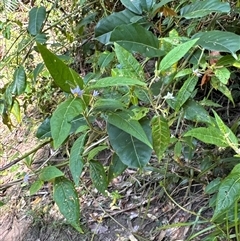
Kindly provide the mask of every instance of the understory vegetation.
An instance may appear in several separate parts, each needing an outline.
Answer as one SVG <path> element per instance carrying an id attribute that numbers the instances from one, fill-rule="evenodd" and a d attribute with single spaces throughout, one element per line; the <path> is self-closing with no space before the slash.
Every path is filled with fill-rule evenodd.
<path id="1" fill-rule="evenodd" d="M 239 146 L 240 104 L 240 79 L 239 75 L 240 61 L 240 1 L 205 0 L 201 1 L 187 0 L 176 1 L 170 0 L 150 0 L 88 1 L 84 0 L 48 1 L 43 0 L 27 1 L 4 0 L 1 4 L 0 27 L 1 34 L 0 57 L 0 111 L 3 123 L 11 130 L 17 129 L 19 124 L 26 121 L 23 116 L 32 109 L 38 112 L 38 118 L 29 122 L 39 141 L 38 146 L 0 167 L 0 176 L 7 175 L 9 168 L 22 161 L 28 169 L 22 181 L 29 181 L 28 188 L 30 195 L 36 195 L 46 182 L 53 186 L 52 197 L 66 221 L 82 234 L 84 226 L 80 221 L 81 214 L 79 200 L 81 194 L 78 190 L 84 183 L 84 176 L 88 175 L 99 194 L 109 196 L 113 199 L 120 199 L 113 190 L 108 188 L 117 177 L 123 175 L 126 170 L 133 170 L 153 178 L 159 175 L 158 185 L 163 191 L 163 195 L 184 211 L 191 215 L 193 221 L 159 225 L 160 230 L 174 227 L 203 225 L 202 230 L 186 234 L 185 240 L 195 240 L 199 236 L 204 240 L 240 240 L 240 150 Z M 194 183 L 200 183 L 208 204 L 196 212 L 177 203 L 172 197 L 170 187 L 177 185 L 183 182 L 191 188 Z M 33 167 L 36 151 L 49 143 L 53 151 L 64 153 L 64 160 L 56 164 L 49 158 L 37 168 Z M 204 216 L 205 210 L 211 210 L 211 216 Z M 2 208 L 9 203 L 1 201 Z M 104 155 L 104 161 L 99 157 Z M 7 183 L 0 183 L 3 187 Z"/>

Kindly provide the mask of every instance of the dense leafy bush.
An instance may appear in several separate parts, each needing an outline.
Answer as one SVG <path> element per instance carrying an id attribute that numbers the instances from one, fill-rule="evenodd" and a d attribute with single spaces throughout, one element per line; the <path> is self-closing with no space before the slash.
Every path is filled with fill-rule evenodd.
<path id="1" fill-rule="evenodd" d="M 59 7 L 57 3 L 35 6 L 28 12 L 27 25 L 13 18 L 1 22 L 1 30 L 5 39 L 13 42 L 2 58 L 1 69 L 5 71 L 2 78 L 6 80 L 1 90 L 1 113 L 5 124 L 12 128 L 11 113 L 21 122 L 20 99 L 24 98 L 22 106 L 26 108 L 32 101 L 45 102 L 40 108 L 45 118 L 37 131 L 37 138 L 51 140 L 53 149 L 57 149 L 69 142 L 71 145 L 68 164 L 72 177 L 68 179 L 61 170 L 54 166 L 46 166 L 36 173 L 38 178 L 29 190 L 31 194 L 36 193 L 45 182 L 53 182 L 54 189 L 53 196 L 60 210 L 70 224 L 80 231 L 78 194 L 74 188 L 79 186 L 83 169 L 88 169 L 93 183 L 99 192 L 103 194 L 114 177 L 118 176 L 127 168 L 142 169 L 149 168 L 152 155 L 156 156 L 160 163 L 171 155 L 176 163 L 183 166 L 182 159 L 202 164 L 199 169 L 196 179 L 203 181 L 218 165 L 233 162 L 228 172 L 219 177 L 215 175 L 206 187 L 206 193 L 212 195 L 210 205 L 215 209 L 211 222 L 216 229 L 213 236 L 219 233 L 228 238 L 225 223 L 238 230 L 238 204 L 240 187 L 239 174 L 239 164 L 235 165 L 240 155 L 238 140 L 239 119 L 231 120 L 231 126 L 226 122 L 229 116 L 221 116 L 217 109 L 235 107 L 239 99 L 238 88 L 238 77 L 240 41 L 239 28 L 232 28 L 239 16 L 239 10 L 237 4 L 216 0 L 202 1 L 171 1 L 121 0 L 117 5 L 82 1 L 74 2 L 72 6 Z M 107 149 L 112 156 L 109 166 L 104 166 L 98 159 L 98 153 Z M 9 29 L 17 28 L 19 33 L 14 43 L 10 35 Z M 215 164 L 205 153 L 214 148 Z M 199 145 L 203 145 L 206 151 L 197 154 Z M 212 238 L 210 233 L 207 240 Z"/>

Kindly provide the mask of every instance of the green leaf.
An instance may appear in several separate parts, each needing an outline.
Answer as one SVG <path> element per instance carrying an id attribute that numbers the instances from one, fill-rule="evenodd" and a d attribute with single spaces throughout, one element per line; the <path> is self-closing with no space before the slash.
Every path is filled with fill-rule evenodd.
<path id="1" fill-rule="evenodd" d="M 94 157 L 100 152 L 106 149 L 108 149 L 108 146 L 104 145 L 100 146 L 96 146 L 98 147 L 94 148 L 88 152 L 87 162 L 88 161 L 93 160 Z"/>
<path id="2" fill-rule="evenodd" d="M 46 17 L 46 11 L 45 7 L 41 6 L 42 7 L 34 7 L 30 10 L 29 15 L 28 32 L 32 35 L 38 35 L 36 34 L 40 33 L 43 23 Z"/>
<path id="3" fill-rule="evenodd" d="M 125 131 L 109 123 L 107 125 L 107 131 L 109 136 L 109 140 L 114 150 L 120 158 L 121 162 L 131 168 L 143 168 L 149 161 L 151 157 L 152 152 L 152 148 L 151 148 L 140 140 L 134 137 Z M 146 135 L 151 136 L 151 130 L 148 122 L 145 122 L 143 125 L 145 132 L 146 130 Z"/>
<path id="4" fill-rule="evenodd" d="M 70 98 L 64 102 L 59 105 L 55 111 L 54 111 L 50 121 L 51 131 L 53 140 L 54 148 L 58 148 L 65 140 L 68 136 L 70 132 L 71 128 L 71 123 L 72 119 L 82 113 L 85 108 L 85 106 L 82 100 L 83 99 L 75 98 Z"/>
<path id="5" fill-rule="evenodd" d="M 188 120 L 190 120 L 196 122 L 201 122 L 205 123 L 212 124 L 213 121 L 209 114 L 202 106 L 198 104 L 199 103 L 190 99 L 185 103 L 184 108 L 184 118 Z"/>
<path id="6" fill-rule="evenodd" d="M 129 53 L 126 49 L 122 48 L 119 44 L 115 43 L 114 44 L 115 48 L 115 52 L 118 60 L 121 65 L 122 70 L 123 69 L 126 69 L 131 72 L 134 73 L 135 76 L 133 77 L 138 78 L 144 80 L 144 71 L 142 67 L 138 61 L 133 57 L 131 53 Z"/>
<path id="7" fill-rule="evenodd" d="M 140 1 L 125 0 L 121 0 L 121 2 L 126 8 L 135 13 L 139 15 L 143 14 L 142 13 L 142 9 L 140 3 Z"/>
<path id="8" fill-rule="evenodd" d="M 80 227 L 80 209 L 78 197 L 77 193 L 74 187 L 73 183 L 64 177 L 59 177 L 55 179 L 53 192 L 53 196 L 54 200 L 58 206 L 60 211 L 70 225 L 72 225 L 78 232 L 83 233 L 82 229 Z"/>
<path id="9" fill-rule="evenodd" d="M 100 68 L 101 69 L 106 68 L 114 58 L 115 54 L 107 51 L 103 52 L 105 53 L 100 54 L 99 58 L 98 59 L 98 64 Z"/>
<path id="10" fill-rule="evenodd" d="M 108 176 L 108 183 L 110 183 L 113 179 L 122 174 L 127 167 L 128 166 L 124 164 L 116 153 L 114 153 L 112 157 L 111 163 L 109 167 Z"/>
<path id="11" fill-rule="evenodd" d="M 178 46 L 173 49 L 165 56 L 164 57 L 160 63 L 159 69 L 161 72 L 168 69 L 169 68 L 174 64 L 180 60 L 190 49 L 191 48 L 195 45 L 198 40 L 199 39 L 194 39 L 178 45 Z"/>
<path id="12" fill-rule="evenodd" d="M 191 76 L 185 81 L 183 85 L 179 91 L 177 97 L 176 95 L 175 105 L 174 107 L 177 112 L 187 100 L 188 100 L 192 93 L 195 88 L 196 85 L 198 81 L 198 77 L 196 76 Z"/>
<path id="13" fill-rule="evenodd" d="M 39 191 L 42 187 L 44 183 L 44 181 L 40 180 L 38 180 L 34 182 L 31 186 L 29 190 L 30 194 L 31 195 L 35 195 L 33 194 L 37 193 L 37 191 Z"/>
<path id="14" fill-rule="evenodd" d="M 225 142 L 229 144 L 234 150 L 238 149 L 238 139 L 228 126 L 225 125 L 225 124 L 214 110 L 213 111 L 215 118 L 217 124 L 220 131 L 222 135 L 223 139 L 225 139 Z"/>
<path id="15" fill-rule="evenodd" d="M 216 68 L 218 69 L 214 70 L 214 73 L 216 77 L 220 80 L 220 82 L 226 85 L 228 82 L 228 81 L 230 78 L 231 73 L 230 72 L 227 68 Z"/>
<path id="16" fill-rule="evenodd" d="M 106 191 L 108 185 L 107 178 L 103 165 L 99 162 L 94 160 L 90 160 L 92 161 L 89 161 L 90 169 L 90 173 L 91 179 L 94 185 L 97 189 L 100 192 L 105 195 L 105 191 Z"/>
<path id="17" fill-rule="evenodd" d="M 51 130 L 50 123 L 50 119 L 48 116 L 41 124 L 38 128 L 36 135 L 36 136 L 38 139 L 42 139 L 46 138 L 51 137 Z"/>
<path id="18" fill-rule="evenodd" d="M 217 219 L 218 217 L 226 212 L 232 208 L 236 200 L 237 201 L 239 199 L 240 187 L 240 178 L 239 173 L 231 173 L 223 180 L 219 188 L 219 191 L 217 195 L 216 206 L 212 220 Z"/>
<path id="19" fill-rule="evenodd" d="M 229 13 L 231 9 L 230 6 L 230 4 L 226 2 L 222 2 L 218 0 L 214 0 L 208 1 L 210 0 L 206 0 L 204 1 L 197 1 L 191 4 L 185 6 L 180 10 L 181 16 L 186 18 L 187 19 L 203 17 L 213 12 L 222 13 Z"/>
<path id="20" fill-rule="evenodd" d="M 205 193 L 209 194 L 213 194 L 218 191 L 221 183 L 221 177 L 220 179 L 219 177 L 215 179 L 208 184 L 205 188 Z"/>
<path id="21" fill-rule="evenodd" d="M 240 48 L 240 36 L 231 32 L 215 30 L 207 32 L 199 32 L 192 37 L 193 38 L 197 38 L 199 39 L 197 43 L 197 44 L 202 46 L 204 48 L 209 50 L 213 50 L 221 52 L 228 52 L 232 54 L 235 59 L 237 59 L 236 53 Z"/>
<path id="22" fill-rule="evenodd" d="M 63 176 L 64 175 L 62 171 L 61 171 L 57 168 L 54 166 L 50 166 L 43 168 L 40 173 L 39 175 L 39 179 L 43 181 L 49 181 L 57 177 Z"/>
<path id="23" fill-rule="evenodd" d="M 140 4 L 142 7 L 142 9 L 148 12 L 149 12 L 156 3 L 156 1 L 154 0 L 140 0 Z"/>
<path id="24" fill-rule="evenodd" d="M 195 128 L 191 130 L 184 134 L 184 136 L 189 136 L 194 137 L 205 143 L 215 145 L 219 147 L 228 147 L 229 145 L 224 141 L 223 136 L 219 130 L 218 128 L 212 127 L 204 128 L 206 127 L 198 127 L 200 128 Z"/>
<path id="25" fill-rule="evenodd" d="M 147 145 L 151 148 L 152 148 L 152 145 L 149 140 L 147 136 L 139 122 L 136 120 L 131 119 L 131 117 L 125 112 L 118 112 L 114 113 L 109 113 L 108 116 L 107 122 L 113 125 L 127 133 L 141 141 Z"/>
<path id="26" fill-rule="evenodd" d="M 161 160 L 163 155 L 167 148 L 170 142 L 170 131 L 167 120 L 163 117 L 161 116 L 154 116 L 152 119 L 151 123 L 152 129 L 153 144 L 153 148 L 159 160 Z"/>
<path id="27" fill-rule="evenodd" d="M 115 99 L 99 99 L 94 103 L 93 110 L 96 111 L 112 111 L 121 110 L 125 108 L 124 104 L 120 101 Z"/>
<path id="28" fill-rule="evenodd" d="M 11 110 L 11 114 L 13 114 L 16 119 L 18 123 L 20 123 L 22 119 L 21 114 L 20 105 L 17 99 L 14 99 L 14 100 Z"/>
<path id="29" fill-rule="evenodd" d="M 55 84 L 59 87 L 64 91 L 69 93 L 70 91 L 70 86 L 71 84 L 73 88 L 79 86 L 82 90 L 83 88 L 83 81 L 79 75 L 79 74 L 69 67 L 61 60 L 54 54 L 49 51 L 46 47 L 37 43 L 37 45 L 39 52 L 40 52 L 45 64 L 51 75 L 54 80 Z"/>
<path id="30" fill-rule="evenodd" d="M 69 162 L 69 166 L 73 180 L 76 186 L 79 186 L 79 181 L 82 171 L 84 163 L 84 161 L 82 157 L 82 154 L 84 150 L 84 146 L 86 135 L 86 134 L 82 135 L 74 142 L 74 143 L 71 149 L 70 154 Z"/>
<path id="31" fill-rule="evenodd" d="M 13 78 L 13 82 L 9 86 L 11 93 L 17 96 L 23 93 L 25 93 L 24 92 L 26 88 L 26 76 L 25 71 L 23 66 L 20 66 L 15 70 Z"/>
<path id="32" fill-rule="evenodd" d="M 98 89 L 101 88 L 117 86 L 130 86 L 134 85 L 147 86 L 145 85 L 147 84 L 142 81 L 135 79 L 128 78 L 124 77 L 105 77 L 107 78 L 103 78 L 96 81 L 98 82 L 92 83 L 88 88 L 87 86 L 86 90 Z"/>
<path id="33" fill-rule="evenodd" d="M 116 27 L 123 24 L 128 24 L 132 18 L 136 16 L 134 13 L 126 9 L 120 12 L 114 13 L 104 18 L 99 21 L 95 28 L 95 36 L 97 40 L 104 44 L 110 43 L 109 42 L 111 33 L 115 28 Z"/>
<path id="34" fill-rule="evenodd" d="M 142 55 L 150 58 L 164 56 L 165 52 L 159 49 L 159 41 L 155 35 L 154 34 L 143 27 L 137 24 L 130 24 L 128 25 L 121 25 L 115 28 L 113 31 L 111 35 L 110 41 L 118 43 L 119 45 L 128 50 L 132 52 L 136 52 Z"/>

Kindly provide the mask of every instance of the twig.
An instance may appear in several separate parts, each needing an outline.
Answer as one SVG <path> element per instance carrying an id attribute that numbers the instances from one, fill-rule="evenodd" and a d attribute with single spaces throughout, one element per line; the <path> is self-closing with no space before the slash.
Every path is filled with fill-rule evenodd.
<path id="1" fill-rule="evenodd" d="M 14 160 L 6 165 L 2 167 L 0 167 L 0 171 L 3 171 L 14 165 L 27 157 L 33 153 L 34 153 L 41 148 L 47 144 L 51 142 L 51 140 L 49 140 L 39 145 L 32 150 L 22 156 L 21 157 Z"/>

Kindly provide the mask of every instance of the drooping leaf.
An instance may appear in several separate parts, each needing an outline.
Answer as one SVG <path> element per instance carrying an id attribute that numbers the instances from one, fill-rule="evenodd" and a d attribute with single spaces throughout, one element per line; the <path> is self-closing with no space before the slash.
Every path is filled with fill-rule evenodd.
<path id="1" fill-rule="evenodd" d="M 177 97 L 176 95 L 175 106 L 175 110 L 178 111 L 189 98 L 194 90 L 196 85 L 198 81 L 198 77 L 196 76 L 191 76 L 185 81 L 183 85 L 178 92 Z"/>
<path id="2" fill-rule="evenodd" d="M 194 137 L 205 143 L 215 145 L 219 147 L 225 147 L 229 146 L 225 141 L 222 134 L 218 128 L 212 127 L 198 127 L 200 128 L 195 128 L 191 130 L 184 134 L 184 136 L 189 136 Z"/>
<path id="3" fill-rule="evenodd" d="M 109 136 L 109 140 L 114 150 L 117 154 L 121 161 L 123 163 L 129 167 L 132 168 L 143 168 L 149 161 L 151 157 L 152 152 L 152 148 L 151 148 L 140 140 L 131 135 L 125 131 L 109 123 L 107 125 L 107 131 Z M 145 122 L 142 127 L 148 136 L 151 137 L 151 129 L 148 122 Z"/>
<path id="4" fill-rule="evenodd" d="M 230 6 L 230 4 L 226 2 L 222 2 L 218 0 L 214 0 L 208 1 L 210 0 L 206 0 L 204 1 L 197 1 L 188 5 L 185 6 L 180 10 L 181 16 L 186 18 L 187 19 L 203 17 L 213 12 L 222 13 L 229 13 L 231 9 Z"/>
<path id="5" fill-rule="evenodd" d="M 142 14 L 141 1 L 137 0 L 139 1 L 125 0 L 121 0 L 121 2 L 126 8 L 135 13 L 139 15 L 141 15 Z"/>
<path id="6" fill-rule="evenodd" d="M 51 130 L 50 123 L 50 119 L 48 116 L 41 124 L 38 128 L 36 135 L 36 136 L 38 139 L 42 139 L 46 138 L 51 137 Z"/>
<path id="7" fill-rule="evenodd" d="M 55 111 L 54 111 L 50 121 L 51 131 L 52 136 L 53 140 L 54 148 L 58 148 L 65 140 L 68 136 L 70 132 L 71 128 L 71 120 L 75 117 L 82 113 L 85 107 L 84 103 L 83 103 L 82 99 L 78 98 L 70 98 L 64 102 L 59 105 Z"/>
<path id="8" fill-rule="evenodd" d="M 112 157 L 111 163 L 109 167 L 108 176 L 108 183 L 110 183 L 113 179 L 122 174 L 127 167 L 128 166 L 124 164 L 116 153 L 114 153 Z"/>
<path id="9" fill-rule="evenodd" d="M 29 15 L 28 32 L 32 35 L 38 35 L 36 34 L 40 33 L 43 23 L 46 17 L 46 8 L 42 6 L 40 7 L 34 7 L 30 10 Z"/>
<path id="10" fill-rule="evenodd" d="M 15 70 L 13 78 L 13 82 L 9 86 L 11 93 L 17 96 L 23 93 L 25 93 L 24 92 L 26 88 L 26 76 L 25 71 L 23 66 L 20 66 Z"/>
<path id="11" fill-rule="evenodd" d="M 115 126 L 120 129 L 139 140 L 147 145 L 151 148 L 152 148 L 152 145 L 149 140 L 147 136 L 139 122 L 136 120 L 131 119 L 131 117 L 125 112 L 119 112 L 113 113 L 114 112 L 110 113 L 109 112 L 107 122 Z"/>
<path id="12" fill-rule="evenodd" d="M 239 199 L 240 187 L 240 178 L 239 173 L 230 173 L 222 182 L 219 188 L 218 194 L 217 195 L 216 206 L 212 220 L 217 219 L 218 217 L 226 212 L 232 208 L 233 208 L 234 203 Z"/>
<path id="13" fill-rule="evenodd" d="M 69 162 L 69 166 L 73 180 L 76 186 L 79 186 L 79 181 L 82 171 L 84 163 L 84 161 L 82 157 L 82 155 L 84 148 L 84 144 L 86 136 L 86 134 L 83 134 L 75 141 L 71 149 L 70 154 Z"/>
<path id="14" fill-rule="evenodd" d="M 144 72 L 142 67 L 138 61 L 133 57 L 131 53 L 129 53 L 126 49 L 122 48 L 119 44 L 115 43 L 114 44 L 115 48 L 115 52 L 118 60 L 121 65 L 122 70 L 123 69 L 127 69 L 130 72 L 134 73 L 135 76 L 133 77 L 137 78 L 145 80 L 144 79 Z"/>
<path id="15" fill-rule="evenodd" d="M 64 177 L 59 177 L 55 179 L 53 191 L 53 196 L 54 200 L 59 208 L 59 209 L 62 214 L 66 219 L 68 223 L 74 227 L 78 232 L 83 233 L 83 232 L 80 226 L 80 209 L 78 197 L 77 193 L 74 187 L 73 183 Z"/>
<path id="16" fill-rule="evenodd" d="M 115 54 L 108 51 L 103 52 L 105 53 L 100 54 L 99 58 L 98 59 L 98 64 L 101 70 L 102 69 L 103 69 L 107 67 L 111 62 L 114 58 Z"/>
<path id="17" fill-rule="evenodd" d="M 121 25 L 115 28 L 112 33 L 110 39 L 111 42 L 115 42 L 124 48 L 131 52 L 136 52 L 142 55 L 150 58 L 164 56 L 165 52 L 159 49 L 159 41 L 155 35 L 140 25 L 138 24 L 130 24 L 128 25 Z"/>
<path id="18" fill-rule="evenodd" d="M 202 46 L 202 47 L 206 49 L 211 50 L 222 52 L 227 52 L 232 54 L 235 59 L 238 59 L 236 55 L 236 50 L 237 52 L 240 48 L 240 36 L 234 33 L 225 31 L 213 30 L 214 31 L 203 32 L 199 32 L 192 37 L 193 38 L 198 38 L 197 44 Z"/>
<path id="19" fill-rule="evenodd" d="M 153 144 L 153 148 L 159 160 L 161 160 L 163 155 L 167 148 L 170 142 L 170 131 L 167 120 L 163 117 L 161 116 L 154 116 L 152 119 L 151 123 L 152 129 Z"/>
<path id="20" fill-rule="evenodd" d="M 38 63 L 36 67 L 33 71 L 33 79 L 35 84 L 37 79 L 37 78 L 39 74 L 39 72 L 40 74 L 43 69 L 44 65 L 43 63 L 39 63 L 39 65 Z"/>
<path id="21" fill-rule="evenodd" d="M 92 161 L 89 161 L 90 169 L 90 173 L 91 179 L 94 185 L 97 189 L 100 192 L 105 195 L 105 191 L 106 191 L 108 185 L 107 178 L 103 165 L 99 162 L 94 160 L 90 160 Z"/>
<path id="22" fill-rule="evenodd" d="M 17 99 L 14 99 L 14 100 L 11 110 L 11 114 L 13 114 L 16 119 L 18 123 L 20 123 L 22 119 L 21 114 L 20 105 Z"/>
<path id="23" fill-rule="evenodd" d="M 196 39 L 194 39 L 178 45 L 178 46 L 173 49 L 168 53 L 166 54 L 160 63 L 159 70 L 162 71 L 166 70 L 171 67 L 171 66 L 179 61 L 190 49 L 191 48 L 195 45 L 198 40 Z"/>
<path id="24" fill-rule="evenodd" d="M 83 88 L 83 81 L 79 75 L 74 70 L 69 67 L 61 60 L 54 54 L 51 52 L 44 46 L 38 43 L 37 44 L 38 50 L 39 50 L 46 66 L 50 73 L 56 85 L 60 87 L 63 91 L 70 93 L 70 87 L 69 83 L 74 87 L 75 87 L 79 86 L 82 90 Z"/>
<path id="25" fill-rule="evenodd" d="M 190 99 L 185 103 L 184 108 L 184 117 L 185 119 L 190 120 L 196 122 L 201 122 L 205 123 L 212 124 L 213 121 L 208 112 L 197 102 L 191 99 Z"/>
<path id="26" fill-rule="evenodd" d="M 98 82 L 92 83 L 90 83 L 92 84 L 85 89 L 88 90 L 97 89 L 101 88 L 117 86 L 130 86 L 134 85 L 147 86 L 145 85 L 147 84 L 142 81 L 135 79 L 128 78 L 124 77 L 105 77 L 107 78 L 103 78 L 96 81 Z"/>
<path id="27" fill-rule="evenodd" d="M 44 167 L 41 171 L 39 175 L 39 179 L 43 181 L 49 181 L 57 177 L 64 176 L 64 173 L 57 168 L 58 167 L 52 166 L 47 166 L 49 167 Z"/>
<path id="28" fill-rule="evenodd" d="M 102 146 L 98 146 L 89 151 L 88 154 L 87 161 L 93 160 L 96 155 L 100 152 L 106 149 L 108 149 L 108 146 L 104 145 L 100 145 Z"/>
<path id="29" fill-rule="evenodd" d="M 95 36 L 97 40 L 104 44 L 105 44 L 109 43 L 110 37 L 111 34 L 115 27 L 120 26 L 118 25 L 126 24 L 130 23 L 132 18 L 137 15 L 132 12 L 126 9 L 120 12 L 114 13 L 104 18 L 99 21 L 95 28 Z"/>
<path id="30" fill-rule="evenodd" d="M 221 178 L 219 177 L 215 179 L 208 184 L 205 188 L 205 193 L 210 194 L 212 194 L 218 191 L 221 183 Z"/>
<path id="31" fill-rule="evenodd" d="M 44 181 L 40 180 L 38 180 L 33 183 L 32 184 L 29 190 L 30 194 L 30 195 L 34 195 L 36 193 L 41 189 L 44 184 Z"/>

